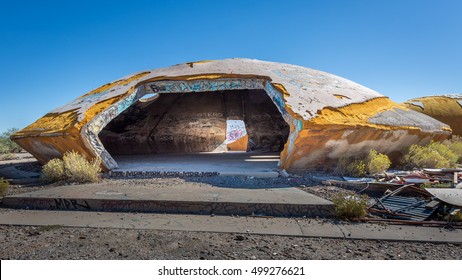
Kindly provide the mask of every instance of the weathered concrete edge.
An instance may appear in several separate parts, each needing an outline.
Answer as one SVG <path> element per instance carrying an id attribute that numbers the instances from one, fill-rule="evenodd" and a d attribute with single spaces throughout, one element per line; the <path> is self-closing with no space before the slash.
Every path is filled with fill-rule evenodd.
<path id="1" fill-rule="evenodd" d="M 241 202 L 221 202 L 199 201 L 181 201 L 159 200 L 121 199 L 68 198 L 64 197 L 53 198 L 41 197 L 8 196 L 3 198 L 3 205 L 10 208 L 38 210 L 60 210 L 83 211 L 124 212 L 159 213 L 179 214 L 224 215 L 257 215 L 281 217 L 332 217 L 334 208 L 332 202 L 309 204 L 273 203 Z"/>
<path id="2" fill-rule="evenodd" d="M 308 237 L 337 238 L 355 240 L 373 240 L 442 243 L 462 244 L 462 233 L 460 229 L 450 231 L 437 228 L 410 226 L 382 225 L 370 224 L 338 224 L 310 219 L 271 218 L 218 216 L 157 214 L 114 213 L 104 212 L 46 211 L 22 210 L 0 211 L 0 225 L 31 226 L 61 225 L 67 227 L 111 228 L 149 230 L 167 230 L 205 232 L 230 233 L 269 235 Z"/>

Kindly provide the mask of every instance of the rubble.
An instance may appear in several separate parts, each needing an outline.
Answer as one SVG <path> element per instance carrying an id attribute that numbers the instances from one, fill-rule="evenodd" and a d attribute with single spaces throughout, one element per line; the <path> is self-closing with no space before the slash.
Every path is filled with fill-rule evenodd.
<path id="1" fill-rule="evenodd" d="M 325 185 L 342 187 L 360 194 L 365 193 L 371 196 L 373 200 L 369 207 L 369 217 L 362 219 L 363 221 L 400 223 L 433 226 L 439 226 L 462 227 L 460 219 L 462 206 L 462 189 L 458 188 L 462 179 L 462 168 L 448 168 L 446 169 L 427 169 L 408 171 L 393 170 L 382 174 L 377 174 L 371 178 L 331 177 L 313 177 L 313 179 Z"/>

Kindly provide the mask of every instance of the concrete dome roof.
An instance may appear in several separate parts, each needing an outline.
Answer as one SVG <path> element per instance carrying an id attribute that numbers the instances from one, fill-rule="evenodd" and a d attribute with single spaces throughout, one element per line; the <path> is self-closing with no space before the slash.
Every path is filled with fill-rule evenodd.
<path id="1" fill-rule="evenodd" d="M 157 94 L 177 92 L 205 92 L 225 90 L 254 89 L 261 89 L 267 92 L 290 127 L 290 138 L 281 156 L 282 166 L 287 168 L 300 169 L 319 166 L 336 160 L 340 154 L 353 154 L 368 148 L 375 148 L 389 153 L 414 143 L 423 143 L 435 139 L 445 138 L 451 132 L 448 126 L 432 118 L 408 109 L 404 106 L 395 103 L 379 93 L 353 82 L 325 72 L 299 66 L 249 59 L 226 59 L 224 60 L 191 62 L 133 74 L 102 86 L 54 110 L 14 135 L 13 139 L 43 162 L 62 155 L 65 151 L 76 150 L 90 157 L 102 157 L 105 168 L 110 169 L 118 166 L 105 149 L 98 137 L 98 133 L 114 118 L 147 94 Z M 391 138 L 387 144 L 383 137 Z"/>
<path id="2" fill-rule="evenodd" d="M 407 101 L 402 104 L 408 108 L 427 115 L 440 121 L 450 126 L 453 130 L 453 134 L 457 135 L 462 136 L 462 126 L 459 124 L 462 119 L 462 94 L 445 94 L 443 95 L 438 95 L 421 97 L 412 99 Z"/>

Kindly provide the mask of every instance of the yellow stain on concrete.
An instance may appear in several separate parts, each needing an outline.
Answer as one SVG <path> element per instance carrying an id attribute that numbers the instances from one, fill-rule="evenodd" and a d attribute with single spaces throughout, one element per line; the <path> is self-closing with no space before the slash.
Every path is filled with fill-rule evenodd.
<path id="1" fill-rule="evenodd" d="M 307 121 L 303 121 L 303 129 L 299 131 L 290 154 L 288 154 L 288 142 L 281 154 L 281 168 L 290 169 L 321 168 L 328 166 L 334 166 L 338 156 L 329 157 L 331 144 L 342 141 L 348 143 L 348 145 L 359 145 L 372 146 L 380 152 L 386 153 L 393 159 L 397 159 L 401 151 L 397 150 L 390 154 L 382 144 L 384 140 L 397 141 L 400 139 L 391 139 L 393 136 L 393 131 L 400 131 L 404 134 L 410 135 L 425 144 L 432 140 L 437 141 L 443 141 L 450 136 L 446 134 L 438 134 L 424 133 L 418 127 L 406 126 L 400 126 L 380 125 L 369 123 L 368 119 L 382 112 L 398 108 L 408 110 L 407 108 L 392 101 L 386 97 L 377 98 L 361 103 L 350 104 L 340 108 L 326 107 L 318 112 L 318 115 L 312 119 Z M 406 147 L 414 143 L 408 143 L 404 136 L 398 146 Z M 293 124 L 289 128 L 294 131 Z M 360 156 L 354 154 L 348 156 Z"/>
<path id="2" fill-rule="evenodd" d="M 350 104 L 346 106 L 338 108 L 328 106 L 317 112 L 317 116 L 310 120 L 305 122 L 304 125 L 309 126 L 310 124 L 325 125 L 331 125 L 335 124 L 339 125 L 356 126 L 365 126 L 378 128 L 388 130 L 399 128 L 414 129 L 420 129 L 416 127 L 408 127 L 383 125 L 373 124 L 368 122 L 368 119 L 382 112 L 399 108 L 399 109 L 408 110 L 407 108 L 392 101 L 386 97 L 380 97 L 378 98 L 372 99 L 362 103 L 358 103 Z"/>
<path id="3" fill-rule="evenodd" d="M 104 85 L 98 88 L 87 93 L 80 97 L 78 99 L 82 99 L 95 94 L 101 93 L 117 86 L 120 86 L 125 85 L 133 81 L 139 80 L 141 78 L 151 73 L 150 71 L 144 71 L 146 72 L 139 73 L 132 76 L 126 79 L 118 80 Z"/>
<path id="4" fill-rule="evenodd" d="M 422 103 L 424 107 L 423 109 L 419 106 L 406 102 L 402 104 L 412 110 L 425 114 L 438 120 L 450 126 L 453 132 L 453 134 L 462 136 L 462 107 L 457 101 L 457 99 L 443 96 L 434 96 L 432 97 L 425 97 L 413 99 L 407 102 L 415 101 Z"/>
<path id="5" fill-rule="evenodd" d="M 73 150 L 83 155 L 89 160 L 97 156 L 88 148 L 87 148 L 78 130 L 73 128 L 68 131 L 70 132 L 60 135 L 56 135 L 52 137 L 48 136 L 27 137 L 14 139 L 20 146 L 25 148 L 29 152 L 41 163 L 44 164 L 50 160 L 57 157 L 62 157 L 67 151 L 71 151 Z"/>
<path id="6" fill-rule="evenodd" d="M 303 127 L 294 141 L 290 154 L 288 148 L 290 143 L 286 143 L 281 155 L 282 168 L 289 169 L 321 166 L 330 160 L 326 155 L 326 147 L 329 141 L 345 140 L 352 144 L 356 144 L 367 141 L 379 141 L 385 137 L 389 137 L 389 132 L 393 130 L 407 131 L 406 133 L 415 134 L 425 141 L 431 137 L 435 140 L 441 140 L 448 136 L 439 134 L 431 136 L 427 133 L 421 133 L 419 128 L 370 124 L 368 119 L 381 112 L 397 108 L 408 110 L 405 106 L 399 105 L 385 97 L 376 98 L 362 103 L 352 104 L 339 108 L 327 107 L 317 112 L 317 116 L 309 120 L 304 120 L 300 115 L 296 114 L 288 104 L 286 98 L 290 96 L 289 92 L 281 84 L 273 83 L 272 85 L 281 92 L 285 103 L 285 108 L 292 118 L 302 121 Z M 48 114 L 14 135 L 14 140 L 37 158 L 43 164 L 58 154 L 62 155 L 68 151 L 75 150 L 90 159 L 96 156 L 88 146 L 87 142 L 82 138 L 81 131 L 83 126 L 111 105 L 119 101 L 133 91 L 137 86 L 155 81 L 170 80 L 189 80 L 239 78 L 260 78 L 270 83 L 270 77 L 251 75 L 221 74 L 211 73 L 210 74 L 169 77 L 163 76 L 150 79 L 134 84 L 129 90 L 122 94 L 95 104 L 85 112 L 82 121 L 78 122 L 76 112 L 71 111 L 60 114 Z M 103 92 L 119 85 L 125 85 L 146 75 L 151 72 L 144 72 L 126 79 L 107 84 L 81 97 Z M 228 146 L 232 150 L 247 150 L 248 135 L 245 140 L 238 141 Z M 353 137 L 344 136 L 347 131 L 354 131 Z M 289 124 L 291 133 L 296 130 L 294 124 Z M 303 158 L 312 158 L 313 162 L 306 162 Z M 313 157 L 321 152 L 325 153 L 321 157 Z M 44 153 L 42 149 L 48 149 L 51 151 Z"/>
<path id="7" fill-rule="evenodd" d="M 30 125 L 19 131 L 14 134 L 14 137 L 37 136 L 42 135 L 42 136 L 62 133 L 72 128 L 77 121 L 78 117 L 76 111 L 70 111 L 59 114 L 57 113 L 50 113 L 46 115 Z"/>
<path id="8" fill-rule="evenodd" d="M 246 152 L 248 147 L 248 136 L 246 133 L 246 135 L 242 137 L 231 143 L 228 143 L 227 145 L 228 151 L 239 151 Z"/>
<path id="9" fill-rule="evenodd" d="M 192 62 L 184 63 L 187 65 L 192 68 L 193 68 L 195 64 L 204 64 L 216 61 L 217 60 L 199 60 L 201 61 Z"/>
<path id="10" fill-rule="evenodd" d="M 282 94 L 286 97 L 290 96 L 290 94 L 285 88 L 282 84 L 276 83 L 272 83 L 273 86 L 282 93 L 284 93 Z"/>
<path id="11" fill-rule="evenodd" d="M 84 114 L 84 118 L 80 122 L 75 125 L 75 127 L 79 130 L 96 116 L 101 113 L 110 106 L 115 103 L 121 100 L 122 99 L 132 91 L 130 91 L 122 95 L 116 96 L 112 98 L 99 102 L 87 110 Z"/>

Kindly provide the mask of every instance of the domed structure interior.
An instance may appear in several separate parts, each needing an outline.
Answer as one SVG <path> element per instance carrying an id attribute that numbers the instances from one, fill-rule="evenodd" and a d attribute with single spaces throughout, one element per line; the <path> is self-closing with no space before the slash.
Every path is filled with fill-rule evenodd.
<path id="1" fill-rule="evenodd" d="M 169 93 L 154 94 L 149 98 L 142 98 L 114 119 L 100 132 L 99 137 L 107 151 L 114 157 L 120 155 L 174 153 L 225 152 L 281 152 L 288 138 L 290 129 L 274 103 L 265 91 L 261 89 L 251 89 L 249 90 L 228 90 L 203 92 Z"/>

